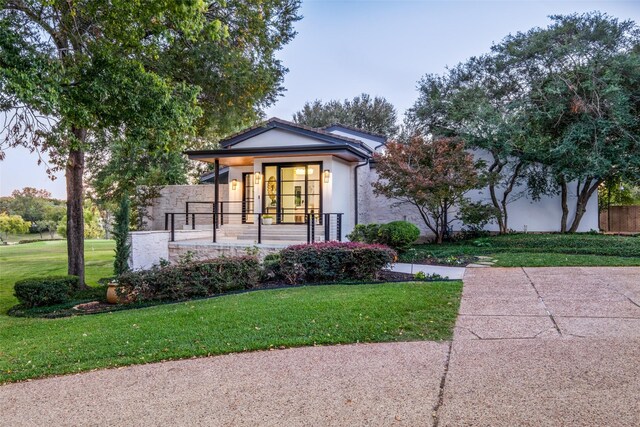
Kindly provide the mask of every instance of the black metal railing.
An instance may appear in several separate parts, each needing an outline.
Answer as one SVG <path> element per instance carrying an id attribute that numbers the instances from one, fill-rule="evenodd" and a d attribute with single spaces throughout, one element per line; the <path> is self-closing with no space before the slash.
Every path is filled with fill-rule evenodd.
<path id="1" fill-rule="evenodd" d="M 304 215 L 304 222 L 300 223 L 286 224 L 289 225 L 295 225 L 306 226 L 306 237 L 307 243 L 314 242 L 320 240 L 328 241 L 333 240 L 342 241 L 342 231 L 343 213 L 309 213 Z M 224 215 L 231 216 L 245 216 L 249 214 L 242 212 L 195 212 L 165 212 L 165 231 L 170 231 L 170 241 L 174 243 L 176 235 L 176 216 L 185 218 L 185 225 L 190 225 L 191 231 L 196 229 L 197 218 L 203 217 L 207 218 L 207 225 L 212 225 L 212 242 L 217 244 L 218 230 L 219 226 L 224 224 L 223 221 Z M 262 213 L 251 214 L 257 221 L 257 243 L 261 245 L 263 238 L 263 223 L 265 219 L 274 217 L 270 214 Z M 200 221 L 201 226 L 205 224 L 204 221 Z"/>

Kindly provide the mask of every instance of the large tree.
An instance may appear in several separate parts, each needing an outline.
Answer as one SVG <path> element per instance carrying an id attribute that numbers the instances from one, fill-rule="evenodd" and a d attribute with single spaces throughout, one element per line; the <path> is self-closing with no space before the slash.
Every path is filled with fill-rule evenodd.
<path id="1" fill-rule="evenodd" d="M 84 283 L 83 226 L 83 179 L 86 153 L 101 152 L 106 154 L 107 162 L 121 154 L 112 142 L 138 143 L 155 152 L 177 152 L 184 147 L 189 135 L 206 135 L 208 129 L 245 119 L 249 110 L 255 115 L 258 107 L 278 93 L 283 68 L 272 56 L 273 50 L 292 37 L 291 22 L 297 19 L 298 0 L 206 2 L 202 0 L 84 1 L 0 0 L 0 108 L 8 112 L 4 144 L 10 146 L 23 145 L 33 150 L 46 151 L 56 164 L 64 168 L 67 182 L 67 200 L 68 270 Z M 228 37 L 236 31 L 247 31 L 243 23 L 248 20 L 253 31 L 248 32 L 249 41 Z M 210 117 L 225 108 L 231 112 L 219 119 Z M 271 36 L 274 44 L 260 43 Z M 234 109 L 234 99 L 243 104 Z M 116 188 L 127 182 L 123 180 L 115 183 Z M 229 64 L 241 64 L 240 71 Z M 285 17 L 282 21 L 278 17 L 279 10 Z"/>
<path id="2" fill-rule="evenodd" d="M 383 97 L 373 97 L 364 93 L 351 99 L 347 99 L 343 101 L 333 100 L 324 103 L 320 100 L 305 103 L 302 109 L 294 114 L 293 118 L 294 122 L 313 127 L 319 128 L 338 123 L 344 125 L 350 126 L 389 137 L 395 136 L 398 131 L 396 110 L 394 106 Z"/>
<path id="3" fill-rule="evenodd" d="M 524 133 L 516 102 L 522 94 L 522 89 L 508 70 L 500 69 L 495 57 L 490 55 L 485 55 L 480 57 L 474 57 L 449 70 L 443 75 L 428 74 L 422 78 L 418 85 L 419 97 L 407 114 L 407 127 L 424 134 L 463 138 L 468 148 L 476 150 L 480 149 L 482 154 L 488 153 L 488 158 L 484 168 L 484 175 L 500 232 L 504 233 L 508 232 L 508 205 L 523 196 L 525 192 L 517 188 L 524 183 L 530 163 L 523 149 Z"/>
<path id="4" fill-rule="evenodd" d="M 527 145 L 529 153 L 552 174 L 560 187 L 562 214 L 561 231 L 575 232 L 578 228 L 591 197 L 603 182 L 617 179 L 638 181 L 640 176 L 640 29 L 633 21 L 619 21 L 605 14 L 596 12 L 581 15 L 551 16 L 553 23 L 545 29 L 536 28 L 527 32 L 509 36 L 493 49 L 503 66 L 518 76 L 520 85 L 528 91 L 520 106 L 522 116 L 526 117 L 526 134 L 531 139 Z M 568 199 L 572 192 L 575 196 L 574 214 L 570 219 Z M 575 188 L 568 188 L 571 182 L 575 182 Z"/>
<path id="5" fill-rule="evenodd" d="M 426 225 L 434 234 L 436 243 L 442 243 L 448 231 L 450 225 L 457 217 L 450 214 L 452 209 L 466 201 L 465 194 L 478 185 L 479 179 L 472 155 L 466 151 L 463 142 L 452 138 L 440 138 L 429 141 L 417 135 L 407 143 L 388 143 L 386 153 L 375 153 L 375 159 L 379 180 L 373 184 L 374 193 L 395 200 L 400 204 L 406 203 L 416 207 Z"/>

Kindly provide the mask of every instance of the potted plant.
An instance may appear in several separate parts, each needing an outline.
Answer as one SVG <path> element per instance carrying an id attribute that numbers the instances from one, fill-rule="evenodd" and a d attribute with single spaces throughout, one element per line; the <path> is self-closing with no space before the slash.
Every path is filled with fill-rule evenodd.
<path id="1" fill-rule="evenodd" d="M 262 218 L 262 224 L 265 225 L 271 225 L 273 222 L 273 216 L 271 215 L 263 215 Z"/>

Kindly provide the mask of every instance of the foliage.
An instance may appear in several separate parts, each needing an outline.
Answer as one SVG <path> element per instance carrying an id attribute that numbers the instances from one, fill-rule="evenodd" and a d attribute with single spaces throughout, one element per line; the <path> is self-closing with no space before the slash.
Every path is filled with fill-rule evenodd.
<path id="1" fill-rule="evenodd" d="M 477 155 L 488 158 L 482 165 L 482 175 L 496 213 L 496 221 L 501 233 L 508 232 L 508 205 L 524 196 L 526 192 L 518 187 L 525 183 L 531 167 L 531 160 L 526 153 L 526 140 L 518 101 L 523 89 L 518 83 L 518 76 L 501 67 L 496 55 L 485 55 L 478 57 L 473 57 L 449 70 L 443 75 L 426 74 L 418 84 L 419 97 L 407 115 L 408 127 L 420 133 L 463 138 L 468 148 L 475 149 Z M 533 192 L 541 193 L 548 190 L 544 187 L 531 188 Z"/>
<path id="2" fill-rule="evenodd" d="M 96 175 L 98 167 L 108 167 L 117 177 L 102 177 L 114 184 L 94 185 L 116 200 L 148 172 L 144 167 L 161 153 L 180 153 L 188 143 L 195 143 L 194 135 L 204 135 L 218 124 L 226 131 L 256 117 L 262 106 L 271 104 L 282 89 L 280 85 L 285 69 L 273 55 L 295 35 L 291 24 L 298 19 L 299 0 L 271 0 L 249 3 L 239 0 L 220 2 L 191 1 L 179 2 L 165 0 L 68 2 L 2 0 L 0 12 L 0 105 L 8 114 L 2 147 L 23 145 L 32 150 L 47 152 L 55 168 L 65 168 L 68 190 L 68 220 L 69 274 L 77 274 L 84 283 L 83 236 L 83 196 L 86 153 L 90 153 L 91 175 Z M 167 155 L 172 165 L 179 155 Z"/>
<path id="3" fill-rule="evenodd" d="M 156 267 L 151 269 L 124 273 L 118 277 L 118 282 L 122 286 L 123 292 L 134 297 L 135 301 L 160 300 L 181 300 L 218 294 L 236 290 L 249 289 L 258 284 L 260 266 L 257 258 L 248 256 L 240 257 L 223 257 L 207 260 L 183 263 L 162 268 Z"/>
<path id="4" fill-rule="evenodd" d="M 635 186 L 631 184 L 624 182 L 617 178 L 609 178 L 598 187 L 598 196 L 599 210 L 601 211 L 605 210 L 610 206 L 619 206 L 640 205 L 640 186 Z"/>
<path id="5" fill-rule="evenodd" d="M 293 118 L 294 122 L 316 128 L 320 128 L 335 124 L 340 124 L 357 128 L 365 131 L 390 137 L 394 136 L 398 131 L 396 110 L 392 104 L 383 97 L 376 97 L 372 99 L 370 95 L 364 93 L 350 100 L 346 99 L 342 102 L 335 100 L 324 103 L 320 100 L 305 103 L 302 109 L 294 114 Z"/>
<path id="6" fill-rule="evenodd" d="M 131 249 L 130 244 L 128 241 L 130 222 L 130 205 L 128 197 L 123 197 L 118 210 L 115 216 L 115 226 L 113 232 L 113 237 L 116 243 L 114 265 L 114 273 L 118 276 L 130 270 L 128 262 Z"/>
<path id="7" fill-rule="evenodd" d="M 31 223 L 30 232 L 39 233 L 42 239 L 42 233 L 49 232 L 52 236 L 55 235 L 56 227 L 57 223 L 65 212 L 66 208 L 63 201 L 53 199 L 48 191 L 30 187 L 26 187 L 21 190 L 14 190 L 10 197 L 5 197 L 0 204 L 0 212 L 5 212 L 11 215 L 19 215 L 26 221 Z"/>
<path id="8" fill-rule="evenodd" d="M 422 281 L 430 281 L 447 280 L 448 278 L 449 277 L 444 277 L 436 273 L 432 273 L 426 274 L 422 271 L 418 271 L 414 276 L 415 280 Z"/>
<path id="9" fill-rule="evenodd" d="M 379 224 L 372 223 L 370 224 L 357 224 L 354 228 L 351 233 L 346 236 L 349 241 L 356 242 L 362 242 L 371 244 L 378 243 L 378 233 L 380 226 Z"/>
<path id="10" fill-rule="evenodd" d="M 355 242 L 323 242 L 304 245 L 294 245 L 281 250 L 280 267 L 282 274 L 289 283 L 296 284 L 311 282 L 328 282 L 344 280 L 368 280 L 375 279 L 383 268 L 394 261 L 397 255 L 392 249 L 381 245 L 373 245 Z"/>
<path id="11" fill-rule="evenodd" d="M 86 200 L 84 204 L 84 237 L 87 239 L 96 239 L 104 236 L 104 230 L 101 223 L 101 216 L 96 204 L 95 206 L 91 200 Z M 57 232 L 60 236 L 67 237 L 67 217 L 65 214 L 58 223 L 57 226 Z"/>
<path id="12" fill-rule="evenodd" d="M 375 194 L 398 200 L 397 204 L 409 203 L 417 208 L 426 226 L 435 234 L 437 243 L 442 243 L 448 232 L 449 225 L 456 218 L 449 215 L 450 209 L 464 200 L 465 193 L 479 185 L 478 174 L 471 154 L 467 153 L 462 142 L 451 138 L 440 138 L 429 141 L 419 136 L 415 136 L 407 144 L 389 143 L 385 154 L 374 153 L 379 180 L 373 184 Z"/>
<path id="13" fill-rule="evenodd" d="M 420 231 L 418 227 L 411 223 L 406 221 L 394 221 L 384 224 L 379 227 L 376 243 L 389 246 L 401 252 L 408 249 L 420 236 Z"/>
<path id="14" fill-rule="evenodd" d="M 28 232 L 31 224 L 27 221 L 24 221 L 23 218 L 18 215 L 9 215 L 5 213 L 0 213 L 0 233 L 4 233 L 4 240 L 6 241 L 8 238 L 8 234 L 15 234 L 24 233 Z M 0 237 L 1 240 L 1 234 Z"/>
<path id="15" fill-rule="evenodd" d="M 31 307 L 52 305 L 64 302 L 68 299 L 71 292 L 78 287 L 78 278 L 75 276 L 50 276 L 42 278 L 36 278 L 21 280 L 15 283 L 14 288 L 16 298 L 26 307 Z"/>
<path id="16" fill-rule="evenodd" d="M 262 267 L 261 281 L 269 281 L 278 280 L 282 279 L 282 274 L 280 269 L 281 257 L 280 253 L 273 253 L 265 256 Z"/>
<path id="17" fill-rule="evenodd" d="M 492 205 L 486 204 L 480 201 L 472 202 L 468 201 L 460 205 L 459 214 L 460 221 L 462 222 L 466 229 L 466 231 L 477 232 L 481 232 L 490 223 L 496 220 L 499 210 Z"/>
<path id="18" fill-rule="evenodd" d="M 505 69 L 517 76 L 526 92 L 520 99 L 519 107 L 523 117 L 524 131 L 528 138 L 527 151 L 536 162 L 546 166 L 560 187 L 563 213 L 561 223 L 561 231 L 576 232 L 586 209 L 588 202 L 601 183 L 614 178 L 637 181 L 640 176 L 640 141 L 637 137 L 640 125 L 640 29 L 633 21 L 619 21 L 599 11 L 580 15 L 552 16 L 552 24 L 546 28 L 536 28 L 524 33 L 509 36 L 492 49 Z M 573 217 L 569 218 L 568 197 L 571 192 L 577 194 Z M 572 181 L 576 182 L 575 190 L 568 185 Z"/>

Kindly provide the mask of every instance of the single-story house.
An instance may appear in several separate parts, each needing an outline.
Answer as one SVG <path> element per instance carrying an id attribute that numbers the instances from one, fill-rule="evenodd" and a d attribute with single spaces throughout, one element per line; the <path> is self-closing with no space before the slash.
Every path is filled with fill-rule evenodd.
<path id="1" fill-rule="evenodd" d="M 214 164 L 214 172 L 204 176 L 202 185 L 164 187 L 148 209 L 147 231 L 132 233 L 132 268 L 147 268 L 161 258 L 172 259 L 189 250 L 210 253 L 238 253 L 255 244 L 265 252 L 278 249 L 288 244 L 321 240 L 344 240 L 357 223 L 382 223 L 394 220 L 407 220 L 417 225 L 425 235 L 430 234 L 415 208 L 410 205 L 396 205 L 395 201 L 374 195 L 371 184 L 378 179 L 373 154 L 384 151 L 387 141 L 384 136 L 337 124 L 319 129 L 273 118 L 222 140 L 218 149 L 191 151 L 186 153 L 190 159 Z M 516 231 L 547 232 L 559 230 L 561 211 L 559 196 L 545 196 L 535 202 L 516 189 L 513 194 L 522 194 L 509 205 L 509 227 Z M 593 197 L 580 227 L 580 232 L 598 228 L 597 199 Z M 489 200 L 488 191 L 476 190 L 470 197 L 475 200 Z M 490 225 L 488 230 L 497 230 L 497 225 Z M 454 230 L 460 229 L 461 224 L 454 224 Z"/>

